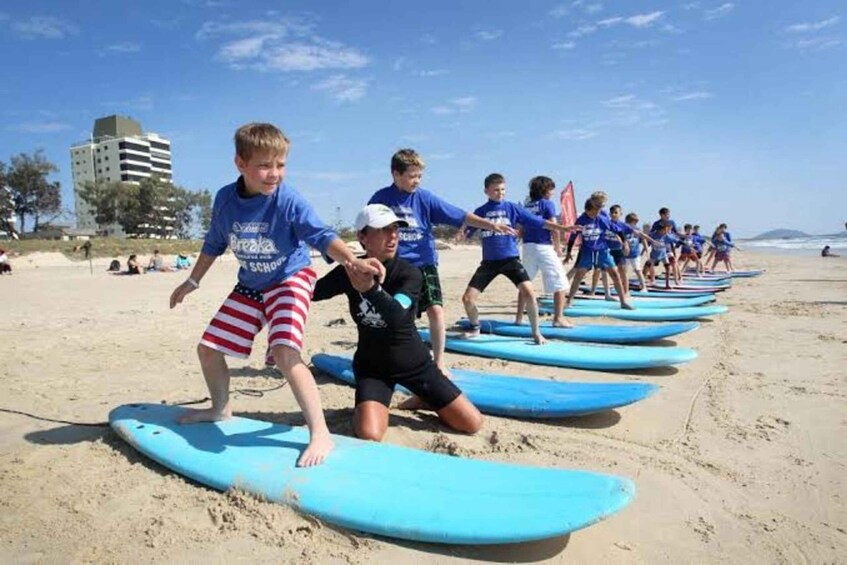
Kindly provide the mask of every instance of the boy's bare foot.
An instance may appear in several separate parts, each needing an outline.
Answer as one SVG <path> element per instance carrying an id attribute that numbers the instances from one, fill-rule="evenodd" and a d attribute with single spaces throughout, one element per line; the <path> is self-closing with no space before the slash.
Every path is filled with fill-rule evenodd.
<path id="1" fill-rule="evenodd" d="M 310 467 L 323 463 L 327 455 L 335 448 L 331 436 L 327 433 L 312 436 L 309 444 L 298 460 L 297 467 Z"/>
<path id="2" fill-rule="evenodd" d="M 177 420 L 178 423 L 185 424 L 203 422 L 215 422 L 229 419 L 232 417 L 231 408 L 228 408 L 222 411 L 215 408 L 197 409 L 188 408 L 186 412 L 181 415 Z"/>
<path id="3" fill-rule="evenodd" d="M 553 328 L 554 327 L 567 328 L 573 328 L 574 324 L 566 320 L 562 319 L 555 319 L 552 323 Z"/>
<path id="4" fill-rule="evenodd" d="M 609 301 L 614 302 L 619 300 L 611 295 L 606 295 L 604 298 L 605 301 Z"/>
<path id="5" fill-rule="evenodd" d="M 536 345 L 542 345 L 546 343 L 547 341 L 540 333 L 533 336 L 533 339 Z"/>
<path id="6" fill-rule="evenodd" d="M 635 310 L 636 308 L 627 302 L 622 302 L 621 305 L 621 309 L 630 310 Z"/>

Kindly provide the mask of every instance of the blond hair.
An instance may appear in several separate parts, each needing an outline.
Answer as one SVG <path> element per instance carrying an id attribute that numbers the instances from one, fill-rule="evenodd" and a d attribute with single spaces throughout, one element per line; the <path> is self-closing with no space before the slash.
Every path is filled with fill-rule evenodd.
<path id="1" fill-rule="evenodd" d="M 391 171 L 403 175 L 409 167 L 417 167 L 422 169 L 425 167 L 425 163 L 418 153 L 414 149 L 405 148 L 397 151 L 391 158 Z"/>
<path id="2" fill-rule="evenodd" d="M 597 208 L 601 208 L 607 203 L 608 197 L 606 193 L 601 190 L 599 190 L 592 193 L 589 198 L 594 203 Z"/>
<path id="3" fill-rule="evenodd" d="M 236 154 L 244 160 L 248 160 L 256 153 L 266 153 L 274 155 L 286 155 L 290 146 L 290 141 L 278 127 L 268 123 L 249 123 L 239 127 L 234 136 Z"/>

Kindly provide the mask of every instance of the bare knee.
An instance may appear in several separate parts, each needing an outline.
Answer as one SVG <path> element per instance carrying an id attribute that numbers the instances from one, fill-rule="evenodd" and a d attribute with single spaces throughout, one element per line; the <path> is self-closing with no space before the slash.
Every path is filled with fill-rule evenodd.
<path id="1" fill-rule="evenodd" d="M 370 441 L 381 442 L 387 430 L 387 421 L 383 421 L 379 418 L 367 417 L 357 410 L 354 419 L 354 429 L 356 437 L 363 440 Z"/>
<path id="2" fill-rule="evenodd" d="M 484 418 L 480 412 L 475 410 L 473 413 L 467 415 L 462 420 L 458 429 L 458 431 L 469 434 L 476 434 L 482 427 L 484 423 Z"/>
<path id="3" fill-rule="evenodd" d="M 272 347 L 272 353 L 277 366 L 284 376 L 288 377 L 290 374 L 293 367 L 303 362 L 299 351 L 288 346 L 282 345 L 279 345 Z"/>

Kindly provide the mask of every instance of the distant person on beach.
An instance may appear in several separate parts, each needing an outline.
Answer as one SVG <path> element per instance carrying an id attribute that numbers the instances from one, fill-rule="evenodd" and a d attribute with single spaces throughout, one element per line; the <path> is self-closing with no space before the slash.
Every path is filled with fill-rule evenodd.
<path id="1" fill-rule="evenodd" d="M 559 327 L 571 327 L 571 323 L 565 319 L 563 311 L 569 284 L 561 259 L 563 255 L 562 238 L 558 230 L 551 230 L 544 227 L 538 228 L 526 223 L 523 230 L 521 260 L 531 282 L 540 269 L 542 276 L 544 293 L 552 294 L 554 310 L 552 325 Z M 555 191 L 555 183 L 551 178 L 544 176 L 536 176 L 529 181 L 529 197 L 524 206 L 526 210 L 544 220 L 555 221 L 556 209 L 551 199 Z M 516 319 L 516 323 L 521 323 L 523 313 L 527 307 L 523 299 L 523 294 L 519 291 Z"/>
<path id="2" fill-rule="evenodd" d="M 472 277 L 463 295 L 462 299 L 470 325 L 464 335 L 467 339 L 480 336 L 479 313 L 476 303 L 478 297 L 498 275 L 502 275 L 508 278 L 518 290 L 520 295 L 519 302 L 525 305 L 529 320 L 534 341 L 538 344 L 543 344 L 545 340 L 540 331 L 538 316 L 538 306 L 530 278 L 520 259 L 516 235 L 488 230 L 480 230 L 480 236 L 482 243 L 482 260 Z M 554 230 L 565 232 L 572 230 L 573 226 L 563 226 L 552 220 L 536 216 L 520 205 L 505 200 L 506 188 L 505 178 L 500 173 L 492 173 L 484 178 L 484 191 L 489 200 L 474 211 L 474 214 L 496 225 L 506 226 L 514 230 L 518 225 L 528 228 Z M 465 230 L 465 236 L 469 238 L 476 232 L 476 228 L 470 227 Z M 522 323 L 522 313 L 519 309 L 516 318 L 516 323 Z"/>
<path id="3" fill-rule="evenodd" d="M 576 225 L 581 227 L 581 234 L 582 244 L 580 252 L 580 258 L 576 262 L 570 290 L 566 302 L 566 308 L 570 307 L 574 297 L 578 291 L 582 279 L 589 270 L 596 269 L 604 270 L 611 277 L 620 301 L 621 309 L 633 309 L 628 300 L 614 262 L 608 248 L 607 232 L 612 232 L 622 239 L 621 228 L 611 222 L 609 216 L 601 214 L 602 209 L 606 200 L 598 198 L 589 198 L 584 204 L 584 211 L 576 221 Z M 569 238 L 565 262 L 572 260 L 572 250 L 577 234 L 573 233 Z"/>
<path id="4" fill-rule="evenodd" d="M 824 246 L 824 247 L 821 252 L 821 256 L 824 257 L 838 257 L 840 256 L 831 252 L 831 247 L 828 245 Z"/>
<path id="5" fill-rule="evenodd" d="M 357 259 L 338 236 L 323 224 L 308 202 L 292 187 L 284 182 L 290 142 L 278 128 L 270 124 L 250 123 L 239 128 L 235 135 L 235 164 L 241 175 L 235 182 L 219 189 L 214 200 L 211 223 L 198 259 L 189 277 L 174 290 L 169 300 L 172 309 L 199 287 L 203 277 L 216 260 L 229 247 L 239 262 L 238 281 L 204 332 L 197 349 L 201 367 L 212 401 L 211 408 L 189 410 L 179 421 L 185 423 L 226 420 L 233 415 L 229 395 L 230 377 L 225 357 L 248 358 L 256 334 L 268 323 L 268 340 L 277 366 L 290 384 L 310 432 L 309 445 L 298 458 L 297 466 L 319 465 L 334 448 L 323 414 L 319 393 L 313 376 L 300 356 L 307 316 L 317 275 L 311 267 L 307 243 L 359 276 L 384 278 L 385 269 L 377 259 Z"/>
<path id="6" fill-rule="evenodd" d="M 0 248 L 0 274 L 12 274 L 12 269 L 7 252 L 6 253 L 5 249 Z"/>
<path id="7" fill-rule="evenodd" d="M 350 313 L 357 326 L 358 342 L 353 361 L 356 387 L 353 426 L 356 437 L 381 442 L 388 425 L 390 401 L 397 385 L 403 386 L 417 396 L 414 406 L 408 401 L 401 406 L 408 408 L 427 408 L 435 411 L 445 424 L 460 432 L 475 433 L 482 427 L 483 417 L 453 382 L 436 366 L 415 325 L 417 305 L 423 282 L 421 270 L 397 256 L 400 228 L 407 227 L 406 221 L 398 218 L 389 207 L 379 204 L 370 204 L 360 211 L 355 220 L 355 228 L 358 240 L 366 252 L 365 257 L 374 258 L 384 265 L 386 273 L 381 283 L 367 273 L 359 274 L 340 265 L 316 282 L 314 301 L 323 301 L 342 294 L 347 296 Z"/>
<path id="8" fill-rule="evenodd" d="M 180 270 L 187 269 L 191 266 L 191 262 L 187 256 L 183 254 L 178 254 L 174 261 L 174 270 Z"/>
<path id="9" fill-rule="evenodd" d="M 164 266 L 164 258 L 160 253 L 158 249 L 154 249 L 153 254 L 150 258 L 147 269 L 148 271 L 161 272 L 170 271 L 170 268 Z"/>
<path id="10" fill-rule="evenodd" d="M 740 249 L 727 238 L 725 232 L 721 231 L 716 234 L 714 242 L 714 250 L 715 250 L 713 262 L 710 270 L 713 272 L 718 262 L 723 262 L 727 272 L 732 272 L 733 268 L 731 258 L 731 249 Z"/>
<path id="11" fill-rule="evenodd" d="M 665 289 L 670 288 L 674 272 L 669 258 L 675 253 L 675 246 L 677 239 L 671 232 L 671 224 L 668 222 L 659 225 L 657 230 L 652 231 L 650 236 L 655 242 L 652 248 L 649 260 L 647 263 L 648 272 L 646 278 L 649 286 L 655 284 L 656 280 L 656 269 L 660 264 L 664 266 L 665 276 Z"/>
<path id="12" fill-rule="evenodd" d="M 703 266 L 697 251 L 697 246 L 692 225 L 686 223 L 683 228 L 683 234 L 679 240 L 680 252 L 678 262 L 682 264 L 677 266 L 680 273 L 684 273 L 688 266 L 689 262 L 694 265 L 698 274 L 703 273 Z"/>
<path id="13" fill-rule="evenodd" d="M 127 264 L 127 274 L 132 275 L 137 275 L 144 274 L 144 269 L 140 265 L 136 254 L 132 254 L 128 257 Z"/>
<path id="14" fill-rule="evenodd" d="M 390 166 L 393 184 L 375 192 L 367 204 L 384 204 L 393 210 L 398 217 L 408 223 L 408 227 L 401 228 L 398 249 L 398 256 L 419 268 L 423 275 L 423 286 L 418 306 L 418 316 L 426 311 L 432 343 L 432 352 L 436 364 L 441 371 L 450 376 L 444 361 L 446 333 L 442 291 L 438 270 L 438 258 L 432 228 L 436 225 L 468 226 L 504 234 L 515 235 L 514 230 L 504 225 L 494 224 L 447 202 L 428 190 L 420 188 L 425 164 L 421 156 L 412 149 L 400 149 L 392 156 Z"/>

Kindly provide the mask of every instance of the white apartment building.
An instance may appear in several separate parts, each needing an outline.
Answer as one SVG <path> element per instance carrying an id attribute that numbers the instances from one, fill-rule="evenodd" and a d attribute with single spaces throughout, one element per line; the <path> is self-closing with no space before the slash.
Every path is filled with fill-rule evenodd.
<path id="1" fill-rule="evenodd" d="M 96 119 L 91 139 L 73 145 L 70 150 L 75 198 L 75 207 L 78 230 L 99 231 L 105 235 L 125 235 L 120 225 L 98 226 L 90 209 L 78 194 L 86 182 L 100 181 L 137 183 L 154 175 L 168 181 L 172 179 L 171 145 L 168 140 L 154 133 L 143 133 L 139 122 L 126 117 L 114 115 Z"/>

